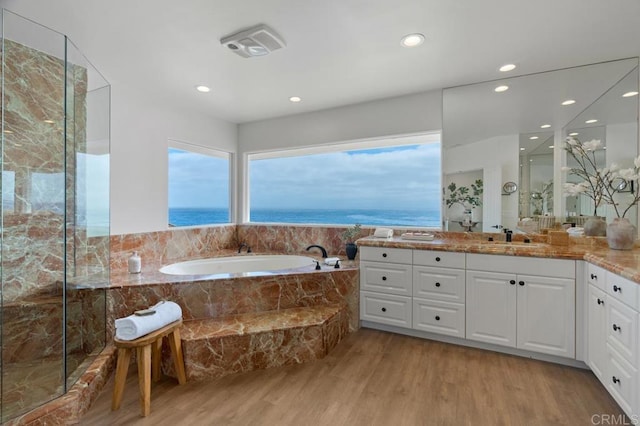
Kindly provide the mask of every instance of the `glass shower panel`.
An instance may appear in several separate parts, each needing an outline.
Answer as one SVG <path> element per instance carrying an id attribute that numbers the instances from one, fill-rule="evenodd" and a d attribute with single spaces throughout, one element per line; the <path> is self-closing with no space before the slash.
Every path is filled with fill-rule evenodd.
<path id="1" fill-rule="evenodd" d="M 63 323 L 64 319 L 65 239 L 65 135 L 65 36 L 3 10 L 2 61 L 3 80 L 2 93 L 2 251 L 1 264 L 2 286 L 2 422 L 61 395 L 65 392 Z"/>
<path id="2" fill-rule="evenodd" d="M 66 99 L 67 111 L 66 129 L 67 189 L 66 207 L 67 215 L 66 231 L 67 235 L 66 318 L 65 330 L 66 352 L 66 376 L 68 388 L 76 381 L 105 345 L 106 298 L 104 289 L 109 281 L 109 195 L 110 87 L 107 82 L 74 45 L 67 39 Z"/>

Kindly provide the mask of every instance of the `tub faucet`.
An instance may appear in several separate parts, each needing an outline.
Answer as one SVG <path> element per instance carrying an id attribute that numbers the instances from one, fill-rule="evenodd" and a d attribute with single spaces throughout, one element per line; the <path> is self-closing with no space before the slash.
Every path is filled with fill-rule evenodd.
<path id="1" fill-rule="evenodd" d="M 325 248 L 319 245 L 311 245 L 305 249 L 308 251 L 312 248 L 317 248 L 321 250 L 323 259 L 328 257 L 327 252 Z"/>
<path id="2" fill-rule="evenodd" d="M 238 249 L 238 254 L 240 254 L 242 250 L 242 248 L 246 247 L 247 248 L 246 252 L 249 253 L 251 253 L 252 252 L 251 247 L 246 244 L 247 243 L 243 243 L 245 242 L 241 243 Z"/>

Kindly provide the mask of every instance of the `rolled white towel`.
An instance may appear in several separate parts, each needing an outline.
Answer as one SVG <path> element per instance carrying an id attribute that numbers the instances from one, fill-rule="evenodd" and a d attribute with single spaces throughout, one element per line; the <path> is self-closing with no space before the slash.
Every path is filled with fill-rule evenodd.
<path id="1" fill-rule="evenodd" d="M 341 260 L 340 259 L 339 257 L 327 257 L 329 258 L 325 258 L 324 263 L 327 265 L 331 266 L 335 266 L 336 262 Z"/>
<path id="2" fill-rule="evenodd" d="M 134 314 L 127 317 L 115 320 L 116 338 L 122 340 L 133 340 L 150 333 L 182 318 L 182 311 L 179 305 L 170 301 L 162 301 L 148 309 L 156 312 L 150 315 L 140 316 Z"/>

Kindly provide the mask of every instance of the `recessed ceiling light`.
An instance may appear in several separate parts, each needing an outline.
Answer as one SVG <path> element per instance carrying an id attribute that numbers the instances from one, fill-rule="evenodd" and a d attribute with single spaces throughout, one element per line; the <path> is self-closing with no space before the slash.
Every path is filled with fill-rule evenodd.
<path id="1" fill-rule="evenodd" d="M 44 123 L 53 124 L 54 122 L 55 121 L 48 119 L 47 119 L 42 121 L 46 122 Z"/>
<path id="2" fill-rule="evenodd" d="M 525 149 L 526 148 L 522 147 L 521 146 L 520 151 L 524 151 Z"/>
<path id="3" fill-rule="evenodd" d="M 497 87 L 493 90 L 496 92 L 503 92 L 509 89 L 509 86 L 503 85 Z"/>
<path id="4" fill-rule="evenodd" d="M 401 45 L 405 47 L 415 47 L 421 45 L 424 41 L 425 38 L 423 34 L 417 33 L 412 33 L 414 34 L 409 34 L 402 37 L 401 41 Z"/>
<path id="5" fill-rule="evenodd" d="M 203 93 L 207 93 L 210 92 L 211 89 L 209 87 L 202 85 L 198 85 L 197 87 L 196 85 L 196 90 Z"/>
<path id="6" fill-rule="evenodd" d="M 572 99 L 569 99 L 562 102 L 563 107 L 564 106 L 571 105 L 575 103 L 576 101 Z"/>
<path id="7" fill-rule="evenodd" d="M 554 145 L 549 145 L 548 148 L 553 149 L 554 147 Z"/>
<path id="8" fill-rule="evenodd" d="M 539 127 L 543 129 L 547 128 L 549 128 L 552 126 L 549 124 L 544 124 Z"/>
<path id="9" fill-rule="evenodd" d="M 628 97 L 637 96 L 639 92 L 637 91 L 632 91 L 625 93 L 621 96 L 624 97 Z"/>
<path id="10" fill-rule="evenodd" d="M 3 132 L 7 134 L 13 134 L 13 131 L 9 130 L 4 130 Z"/>
<path id="11" fill-rule="evenodd" d="M 514 70 L 516 67 L 516 65 L 514 64 L 505 64 L 499 68 L 499 71 L 504 72 L 506 72 Z"/>
<path id="12" fill-rule="evenodd" d="M 532 136 L 528 139 L 532 140 L 536 140 L 540 137 L 536 136 Z"/>
<path id="13" fill-rule="evenodd" d="M 528 160 L 531 162 L 533 162 L 533 159 Z"/>
<path id="14" fill-rule="evenodd" d="M 289 98 L 290 102 L 296 103 L 301 102 L 301 98 L 297 96 L 293 96 Z"/>
<path id="15" fill-rule="evenodd" d="M 573 132 L 568 134 L 570 135 L 568 136 L 576 136 L 580 134 L 577 132 Z"/>
<path id="16" fill-rule="evenodd" d="M 590 124 L 598 122 L 598 120 L 596 119 L 589 119 L 591 120 L 586 120 L 585 122 L 586 124 Z"/>

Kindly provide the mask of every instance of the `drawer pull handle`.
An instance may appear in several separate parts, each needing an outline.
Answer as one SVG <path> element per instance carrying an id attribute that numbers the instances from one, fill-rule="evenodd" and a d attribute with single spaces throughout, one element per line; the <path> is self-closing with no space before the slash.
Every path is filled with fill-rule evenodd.
<path id="1" fill-rule="evenodd" d="M 387 277 L 386 276 L 382 276 L 382 280 L 385 281 L 387 280 Z"/>
<path id="2" fill-rule="evenodd" d="M 620 383 L 620 378 L 619 380 L 616 376 L 612 376 L 612 380 L 614 384 Z"/>
<path id="3" fill-rule="evenodd" d="M 436 262 L 440 262 L 441 260 L 441 258 L 439 257 L 437 257 L 435 258 Z"/>
<path id="4" fill-rule="evenodd" d="M 386 312 L 387 309 L 384 307 L 382 307 L 381 310 L 382 312 Z"/>
<path id="5" fill-rule="evenodd" d="M 387 253 L 383 253 L 382 256 L 382 257 L 386 258 L 387 257 Z"/>
<path id="6" fill-rule="evenodd" d="M 604 300 L 602 300 L 598 298 L 597 300 L 597 304 L 600 305 L 604 305 Z"/>
<path id="7" fill-rule="evenodd" d="M 510 282 L 508 282 L 512 285 L 515 285 L 516 283 L 516 281 L 514 280 L 510 280 Z"/>
<path id="8" fill-rule="evenodd" d="M 442 285 L 438 282 L 436 282 L 435 285 L 436 287 L 440 287 Z"/>
<path id="9" fill-rule="evenodd" d="M 597 280 L 597 275 L 596 275 L 592 273 L 593 274 L 590 274 L 591 279 L 593 280 Z"/>
<path id="10" fill-rule="evenodd" d="M 616 292 L 621 292 L 622 288 L 617 286 L 618 285 L 613 285 L 613 291 Z"/>
<path id="11" fill-rule="evenodd" d="M 435 320 L 439 321 L 440 320 L 440 316 L 435 316 Z"/>
<path id="12" fill-rule="evenodd" d="M 621 327 L 616 325 L 617 324 L 613 324 L 613 330 L 616 331 L 621 331 Z"/>
<path id="13" fill-rule="evenodd" d="M 523 281 L 519 281 L 519 285 L 522 286 L 526 285 L 525 284 L 525 282 Z"/>

